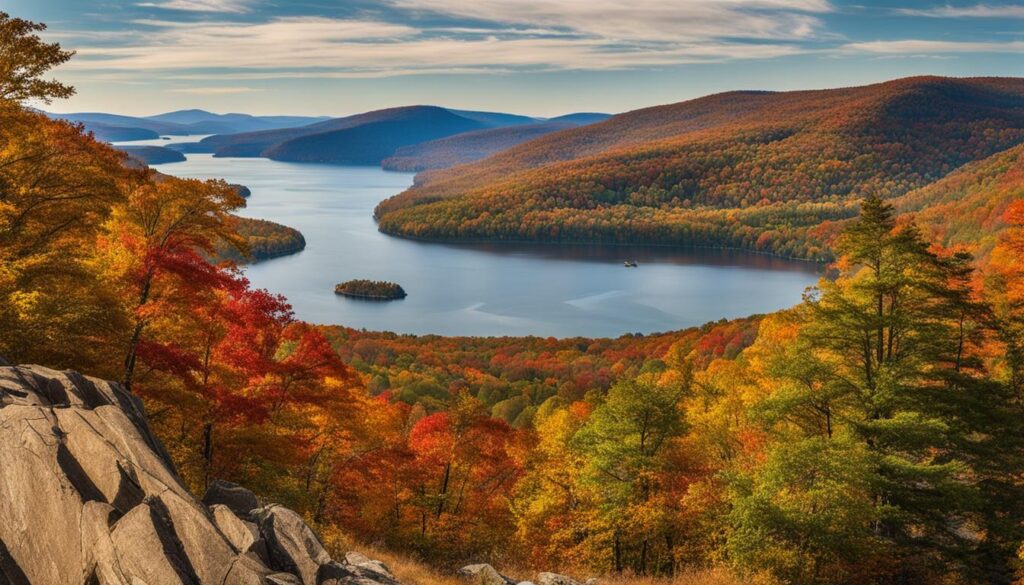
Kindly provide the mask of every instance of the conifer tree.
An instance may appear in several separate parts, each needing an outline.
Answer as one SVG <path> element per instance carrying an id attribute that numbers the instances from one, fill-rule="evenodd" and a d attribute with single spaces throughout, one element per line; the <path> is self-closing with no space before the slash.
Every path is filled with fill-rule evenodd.
<path id="1" fill-rule="evenodd" d="M 803 393 L 773 396 L 776 420 L 798 420 L 799 412 L 828 413 L 826 437 L 863 451 L 871 464 L 861 469 L 870 476 L 857 481 L 867 487 L 874 511 L 864 533 L 833 542 L 835 553 L 869 536 L 879 550 L 891 550 L 889 567 L 881 572 L 893 579 L 917 579 L 934 570 L 975 574 L 984 568 L 970 560 L 981 548 L 986 536 L 985 490 L 998 485 L 1005 488 L 1007 478 L 989 463 L 998 460 L 1003 471 L 1016 442 L 1010 424 L 1014 408 L 1003 386 L 990 381 L 978 356 L 978 346 L 989 324 L 984 306 L 971 296 L 969 258 L 962 255 L 941 257 L 930 251 L 914 224 L 896 225 L 891 206 L 874 197 L 865 200 L 860 217 L 840 240 L 840 275 L 833 281 L 825 280 L 801 308 L 803 322 L 797 346 L 801 355 L 780 363 L 773 372 L 789 386 L 804 387 Z M 822 435 L 806 426 L 786 432 L 786 441 L 800 441 L 799 436 Z M 750 530 L 748 515 L 734 525 L 736 536 Z M 798 551 L 802 545 L 783 537 L 783 547 Z M 739 498 L 741 503 L 760 489 L 755 483 Z M 999 428 L 1010 434 L 1004 444 L 992 433 Z M 810 515 L 820 515 L 830 508 L 818 506 Z"/>

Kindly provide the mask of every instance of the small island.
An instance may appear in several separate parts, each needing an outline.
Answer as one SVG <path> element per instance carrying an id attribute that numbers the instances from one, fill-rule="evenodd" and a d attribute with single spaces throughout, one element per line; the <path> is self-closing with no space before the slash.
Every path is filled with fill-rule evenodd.
<path id="1" fill-rule="evenodd" d="M 383 281 L 374 281 L 362 279 L 352 280 L 336 285 L 335 290 L 336 294 L 342 295 L 354 298 L 373 300 L 396 300 L 405 298 L 407 294 L 401 286 L 395 283 Z"/>

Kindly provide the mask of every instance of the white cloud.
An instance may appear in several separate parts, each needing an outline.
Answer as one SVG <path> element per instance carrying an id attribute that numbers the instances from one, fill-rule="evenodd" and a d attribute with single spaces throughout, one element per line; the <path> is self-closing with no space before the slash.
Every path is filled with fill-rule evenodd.
<path id="1" fill-rule="evenodd" d="M 194 69 L 220 70 L 207 76 L 226 79 L 225 75 L 239 75 L 247 79 L 299 76 L 314 77 L 372 77 L 421 73 L 577 69 L 602 70 L 712 62 L 737 59 L 765 59 L 804 52 L 797 43 L 761 41 L 756 43 L 708 38 L 669 41 L 616 42 L 599 36 L 530 34 L 521 29 L 459 29 L 430 29 L 423 31 L 409 26 L 384 22 L 320 18 L 280 18 L 264 23 L 210 22 L 185 24 L 150 20 L 137 22 L 155 30 L 128 38 L 123 45 L 78 47 L 78 58 L 65 67 L 76 70 L 181 72 Z"/>
<path id="2" fill-rule="evenodd" d="M 248 87 L 189 87 L 187 88 L 179 88 L 171 89 L 171 92 L 198 95 L 223 95 L 254 92 L 262 90 Z"/>
<path id="3" fill-rule="evenodd" d="M 151 2 L 138 2 L 135 6 L 158 8 L 169 10 L 197 12 L 222 13 L 244 13 L 249 11 L 251 0 L 162 0 Z"/>
<path id="4" fill-rule="evenodd" d="M 1024 5 L 995 5 L 977 4 L 979 5 L 959 7 L 949 5 L 927 9 L 896 9 L 898 13 L 911 16 L 919 16 L 937 18 L 1024 18 Z"/>
<path id="5" fill-rule="evenodd" d="M 728 38 L 763 39 L 804 39 L 814 36 L 822 24 L 812 14 L 830 12 L 832 8 L 828 0 L 486 0 L 386 0 L 395 7 L 487 22 L 567 29 L 585 35 L 613 40 L 672 41 L 691 41 Z"/>
<path id="6" fill-rule="evenodd" d="M 1002 42 L 970 42 L 923 40 L 896 40 L 894 41 L 877 41 L 850 43 L 842 47 L 842 52 L 860 52 L 887 55 L 911 55 L 965 53 L 1019 53 L 1024 52 L 1024 41 Z"/>

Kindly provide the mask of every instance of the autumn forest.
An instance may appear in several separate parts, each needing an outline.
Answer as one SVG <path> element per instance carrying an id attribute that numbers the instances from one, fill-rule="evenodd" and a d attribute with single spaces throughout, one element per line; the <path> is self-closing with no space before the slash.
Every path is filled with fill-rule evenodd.
<path id="1" fill-rule="evenodd" d="M 1024 80 L 914 78 L 843 90 L 731 93 L 631 112 L 589 125 L 504 132 L 500 151 L 476 126 L 468 140 L 487 155 L 474 163 L 431 134 L 421 152 L 406 146 L 397 156 L 426 156 L 414 187 L 380 203 L 376 216 L 384 233 L 427 240 L 638 243 L 746 249 L 829 264 L 820 282 L 791 308 L 677 331 L 606 338 L 416 336 L 302 322 L 283 296 L 250 285 L 242 263 L 301 250 L 306 242 L 297 230 L 235 215 L 247 202 L 226 181 L 183 179 L 135 163 L 76 123 L 49 118 L 35 108 L 71 96 L 75 88 L 50 77 L 73 53 L 41 38 L 45 25 L 0 14 L 0 361 L 76 370 L 115 381 L 143 400 L 152 427 L 191 490 L 200 495 L 216 478 L 235 482 L 298 511 L 326 540 L 365 543 L 447 574 L 470 562 L 486 562 L 514 575 L 540 569 L 602 579 L 771 584 L 1011 584 L 1024 578 Z M 326 138 L 305 140 L 303 153 L 320 153 Z M 436 159 L 466 164 L 436 169 Z M 358 280 L 366 288 L 398 285 Z"/>

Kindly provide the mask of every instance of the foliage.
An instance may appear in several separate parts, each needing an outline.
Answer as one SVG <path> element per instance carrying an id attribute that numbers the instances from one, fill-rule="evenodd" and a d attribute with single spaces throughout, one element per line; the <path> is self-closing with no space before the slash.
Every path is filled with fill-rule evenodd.
<path id="1" fill-rule="evenodd" d="M 48 104 L 53 99 L 68 98 L 75 92 L 72 87 L 53 80 L 41 79 L 49 70 L 67 61 L 73 56 L 73 52 L 63 50 L 57 43 L 44 43 L 36 33 L 46 30 L 46 25 L 18 18 L 13 18 L 7 13 L 0 11 L 0 101 L 18 104 L 32 99 Z"/>
<path id="2" fill-rule="evenodd" d="M 567 122 L 547 122 L 511 126 L 478 130 L 398 148 L 393 155 L 382 161 L 382 167 L 386 170 L 412 172 L 450 167 L 482 159 L 506 149 L 550 133 L 574 127 L 575 124 Z"/>
<path id="3" fill-rule="evenodd" d="M 898 210 L 913 217 L 931 241 L 950 247 L 962 247 L 977 257 L 979 262 L 986 263 L 1000 233 L 1007 225 L 1003 218 L 1009 206 L 1024 196 L 1024 145 L 1020 145 L 962 167 L 942 179 L 892 201 Z"/>
<path id="4" fill-rule="evenodd" d="M 559 132 L 510 149 L 478 163 L 421 175 L 412 189 L 380 204 L 376 212 L 382 231 L 421 239 L 570 242 L 621 242 L 742 248 L 807 259 L 831 259 L 830 239 L 837 231 L 832 223 L 856 216 L 858 201 L 865 197 L 895 198 L 944 176 L 958 166 L 1019 144 L 1024 138 L 1024 87 L 1019 80 L 914 78 L 863 87 L 811 92 L 735 92 L 623 114 L 602 124 Z"/>
<path id="5" fill-rule="evenodd" d="M 216 258 L 224 260 L 231 260 L 240 263 L 248 261 L 258 261 L 296 253 L 304 249 L 306 243 L 303 235 L 296 229 L 270 221 L 251 218 L 235 217 L 235 229 L 245 240 L 248 253 L 244 254 L 231 245 L 218 245 L 216 252 Z"/>
<path id="6" fill-rule="evenodd" d="M 336 294 L 361 298 L 390 300 L 403 298 L 408 295 L 401 286 L 395 283 L 383 281 L 375 281 L 360 279 L 356 279 L 337 284 L 334 290 Z"/>

